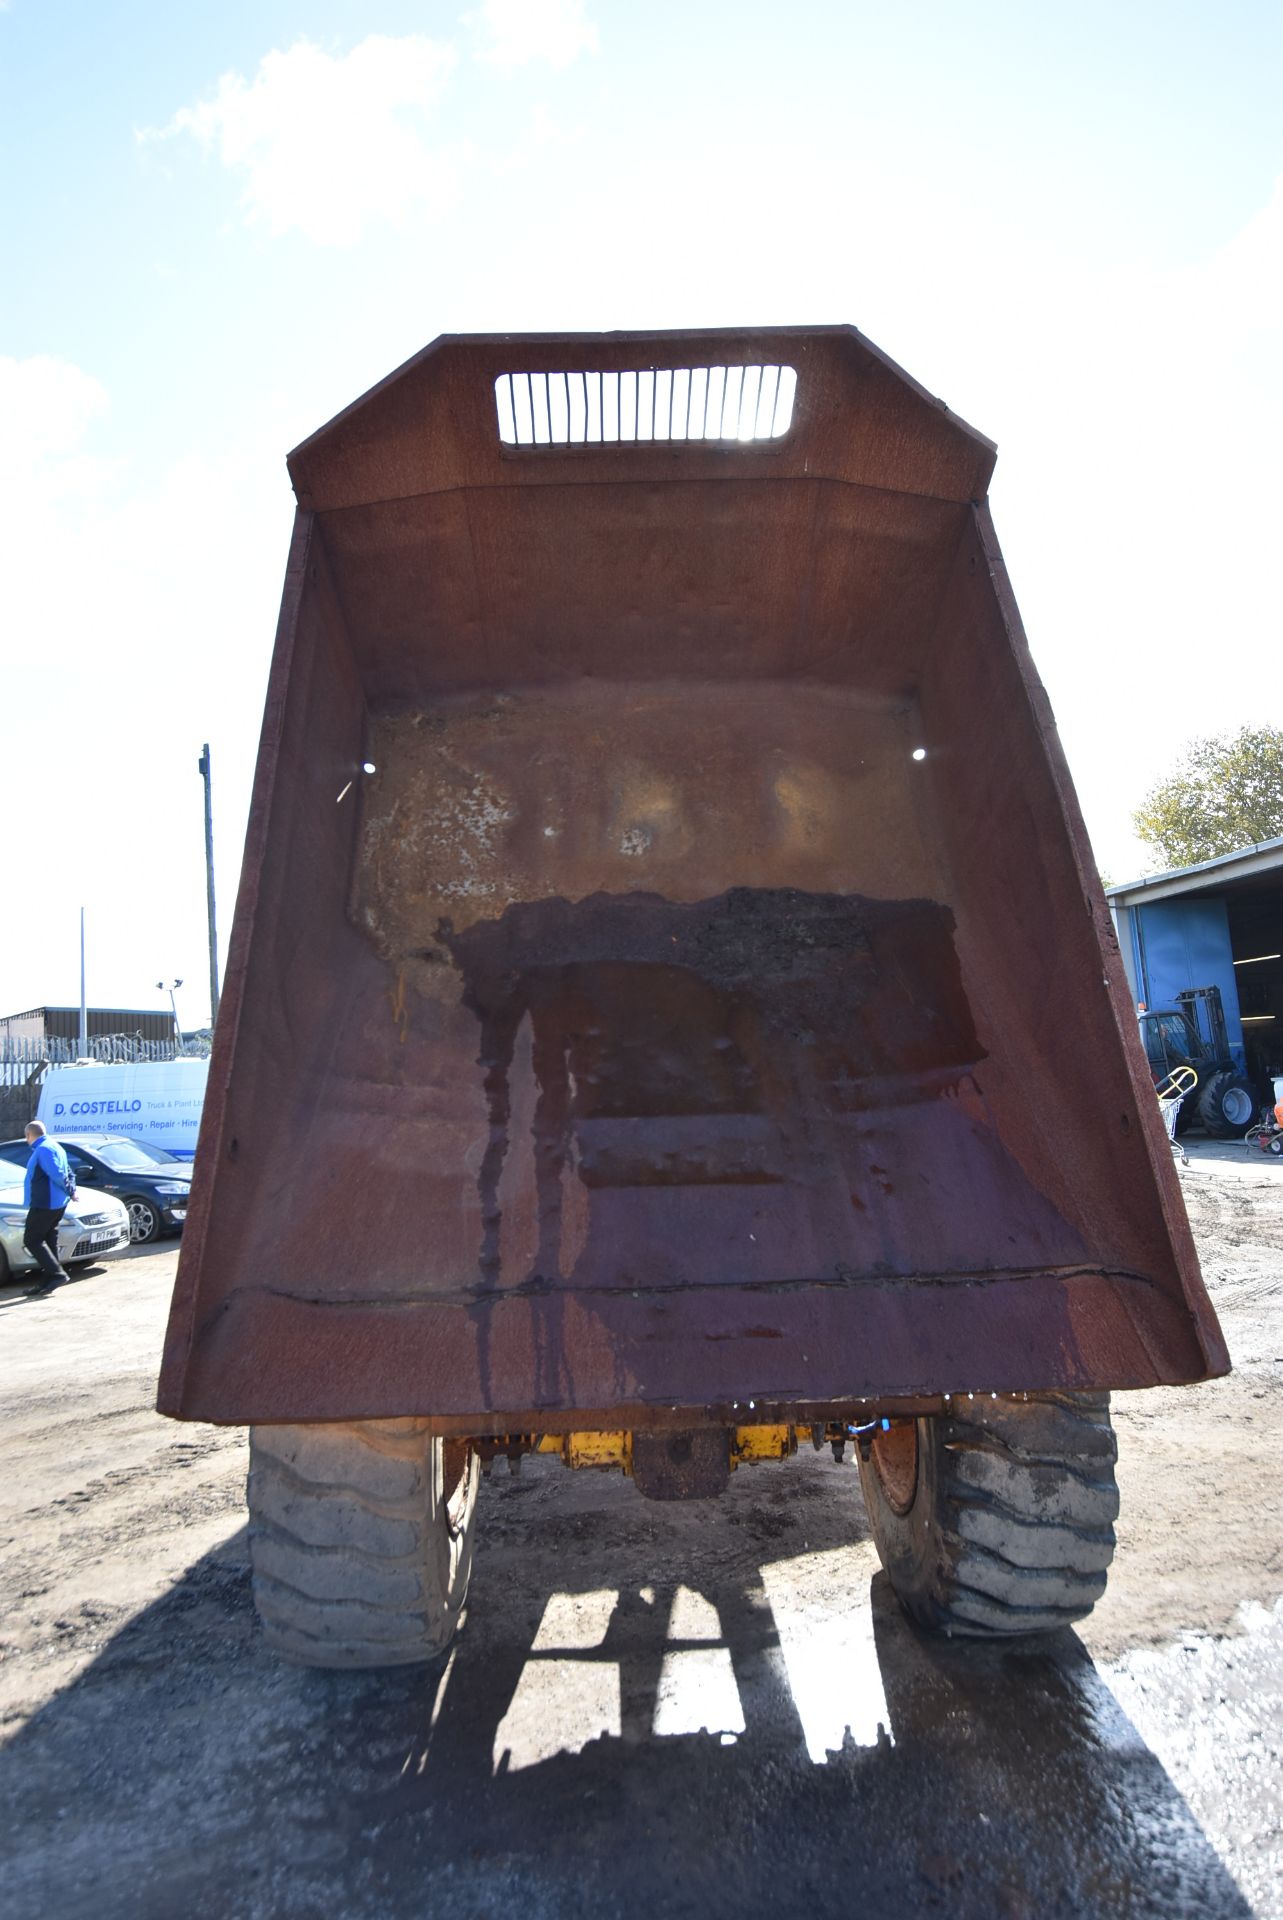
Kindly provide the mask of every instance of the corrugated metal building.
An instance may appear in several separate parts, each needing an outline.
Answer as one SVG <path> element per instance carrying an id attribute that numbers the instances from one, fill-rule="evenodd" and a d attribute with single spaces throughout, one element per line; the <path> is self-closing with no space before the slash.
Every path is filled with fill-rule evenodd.
<path id="1" fill-rule="evenodd" d="M 1151 1009 L 1172 1008 L 1177 992 L 1215 984 L 1221 991 L 1232 1052 L 1252 1079 L 1266 1082 L 1283 1071 L 1283 840 L 1282 836 L 1206 862 L 1155 875 L 1108 891 L 1125 968 L 1136 999 Z"/>
<path id="2" fill-rule="evenodd" d="M 78 1006 L 44 1006 L 0 1017 L 0 1039 L 39 1043 L 49 1039 L 75 1041 L 79 1036 L 80 1010 Z M 87 1011 L 87 1038 L 121 1034 L 140 1037 L 149 1041 L 173 1041 L 174 1023 L 171 1011 L 91 1007 Z"/>

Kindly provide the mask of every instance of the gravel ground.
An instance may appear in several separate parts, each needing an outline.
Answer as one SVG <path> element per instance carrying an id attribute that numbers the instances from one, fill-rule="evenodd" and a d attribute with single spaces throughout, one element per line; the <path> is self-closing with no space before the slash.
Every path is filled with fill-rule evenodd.
<path id="1" fill-rule="evenodd" d="M 867 1539 L 854 1468 L 806 1452 L 785 1467 L 741 1471 L 714 1507 L 654 1508 L 622 1481 L 539 1462 L 483 1485 L 472 1601 L 447 1665 L 388 1676 L 318 1675 L 276 1664 L 258 1642 L 249 1592 L 243 1515 L 244 1433 L 161 1421 L 150 1409 L 174 1247 L 135 1251 L 44 1303 L 0 1291 L 0 1432 L 10 1469 L 0 1487 L 0 1575 L 7 1601 L 0 1645 L 0 1850 L 8 1916 L 399 1920 L 404 1916 L 572 1916 L 883 1912 L 912 1916 L 1283 1916 L 1283 1167 L 1202 1145 L 1181 1180 L 1236 1372 L 1204 1387 L 1116 1397 L 1123 1513 L 1109 1593 L 1078 1632 L 995 1649 L 928 1641 L 898 1615 Z"/>

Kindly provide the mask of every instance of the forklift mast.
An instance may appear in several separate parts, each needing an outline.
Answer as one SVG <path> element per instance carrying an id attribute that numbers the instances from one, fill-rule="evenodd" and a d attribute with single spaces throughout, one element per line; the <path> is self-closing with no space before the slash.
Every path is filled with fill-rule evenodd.
<path id="1" fill-rule="evenodd" d="M 1229 1063 L 1231 1058 L 1229 1038 L 1220 989 L 1217 985 L 1183 990 L 1175 996 L 1177 1003 L 1185 1013 L 1193 1029 L 1208 1046 L 1212 1055 L 1217 1061 Z"/>

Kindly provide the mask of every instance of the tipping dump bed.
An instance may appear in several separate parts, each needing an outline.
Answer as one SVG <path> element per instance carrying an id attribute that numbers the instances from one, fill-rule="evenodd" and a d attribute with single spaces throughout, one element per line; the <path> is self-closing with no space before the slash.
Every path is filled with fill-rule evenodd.
<path id="1" fill-rule="evenodd" d="M 1193 1380 L 1228 1364 L 1196 1267 L 1099 886 L 984 503 L 993 450 L 850 329 L 719 334 L 442 340 L 291 457 L 299 500 L 228 976 L 161 1387 L 164 1411 L 227 1421 L 430 1415 L 457 1432 L 688 1423 L 747 1406 L 795 1411 L 964 1391 L 1136 1385 Z M 494 386 L 507 373 L 549 373 L 567 395 L 605 373 L 768 364 L 796 368 L 796 413 L 783 436 L 738 444 L 684 438 L 596 444 L 503 444 Z"/>

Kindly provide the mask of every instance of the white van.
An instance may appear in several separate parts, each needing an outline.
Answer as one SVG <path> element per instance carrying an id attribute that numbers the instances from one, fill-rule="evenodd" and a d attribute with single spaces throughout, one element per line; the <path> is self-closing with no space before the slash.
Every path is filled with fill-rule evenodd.
<path id="1" fill-rule="evenodd" d="M 125 1137 L 163 1148 L 180 1159 L 190 1160 L 194 1156 L 209 1066 L 208 1058 L 182 1058 L 170 1061 L 130 1064 L 89 1063 L 50 1067 L 41 1086 L 37 1116 L 51 1134 L 104 1133 Z"/>

